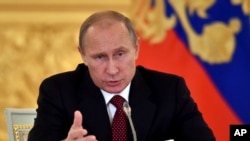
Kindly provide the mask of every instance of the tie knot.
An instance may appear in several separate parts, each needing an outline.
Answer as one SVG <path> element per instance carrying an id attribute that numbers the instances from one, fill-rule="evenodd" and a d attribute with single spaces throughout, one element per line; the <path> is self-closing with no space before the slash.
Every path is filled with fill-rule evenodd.
<path id="1" fill-rule="evenodd" d="M 126 100 L 122 97 L 118 95 L 116 95 L 110 100 L 110 104 L 111 103 L 118 109 L 122 109 L 123 108 L 123 104 L 125 101 Z"/>

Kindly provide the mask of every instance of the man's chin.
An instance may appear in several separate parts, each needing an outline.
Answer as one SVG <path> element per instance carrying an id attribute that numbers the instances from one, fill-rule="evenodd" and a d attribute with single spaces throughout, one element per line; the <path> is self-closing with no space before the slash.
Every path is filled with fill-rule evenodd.
<path id="1" fill-rule="evenodd" d="M 106 92 L 111 93 L 117 94 L 121 92 L 123 90 L 120 88 L 108 88 L 104 89 Z"/>

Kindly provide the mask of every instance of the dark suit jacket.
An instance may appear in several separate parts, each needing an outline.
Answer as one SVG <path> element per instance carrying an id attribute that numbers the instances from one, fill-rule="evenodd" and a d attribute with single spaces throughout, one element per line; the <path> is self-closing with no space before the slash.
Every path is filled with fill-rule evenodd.
<path id="1" fill-rule="evenodd" d="M 201 114 L 198 110 L 197 106 L 192 99 L 186 86 L 184 80 L 180 77 L 173 75 L 154 71 L 138 66 L 136 70 L 136 73 L 132 81 L 129 96 L 129 101 L 132 111 L 132 118 L 137 134 L 138 141 L 162 141 L 168 139 L 175 139 L 175 141 L 210 141 L 215 140 L 212 132 L 203 119 Z M 29 134 L 29 141 L 56 141 L 65 139 L 73 121 L 74 111 L 79 109 L 83 115 L 83 127 L 87 129 L 89 133 L 95 135 L 98 141 L 111 141 L 111 127 L 104 98 L 99 88 L 95 86 L 89 75 L 88 69 L 84 64 L 80 64 L 75 71 L 68 72 L 55 75 L 44 80 L 41 85 L 38 100 L 37 117 L 35 120 L 34 126 Z M 130 140 L 132 141 L 132 133 L 130 132 Z"/>

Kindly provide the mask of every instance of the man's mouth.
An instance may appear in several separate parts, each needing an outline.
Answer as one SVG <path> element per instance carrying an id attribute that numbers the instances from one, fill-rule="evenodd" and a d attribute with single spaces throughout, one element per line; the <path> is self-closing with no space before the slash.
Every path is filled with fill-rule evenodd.
<path id="1" fill-rule="evenodd" d="M 106 82 L 108 86 L 113 87 L 118 86 L 120 83 L 120 81 L 108 81 Z"/>

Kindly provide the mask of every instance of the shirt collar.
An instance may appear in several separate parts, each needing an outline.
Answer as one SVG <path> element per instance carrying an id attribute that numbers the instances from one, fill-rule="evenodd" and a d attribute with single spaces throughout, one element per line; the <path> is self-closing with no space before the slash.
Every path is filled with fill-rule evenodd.
<path id="1" fill-rule="evenodd" d="M 129 83 L 121 93 L 117 94 L 119 95 L 122 96 L 128 103 L 128 99 L 130 87 L 131 83 Z M 101 89 L 101 91 L 104 97 L 106 104 L 108 104 L 110 100 L 111 100 L 113 96 L 118 95 L 113 93 L 109 93 Z"/>

